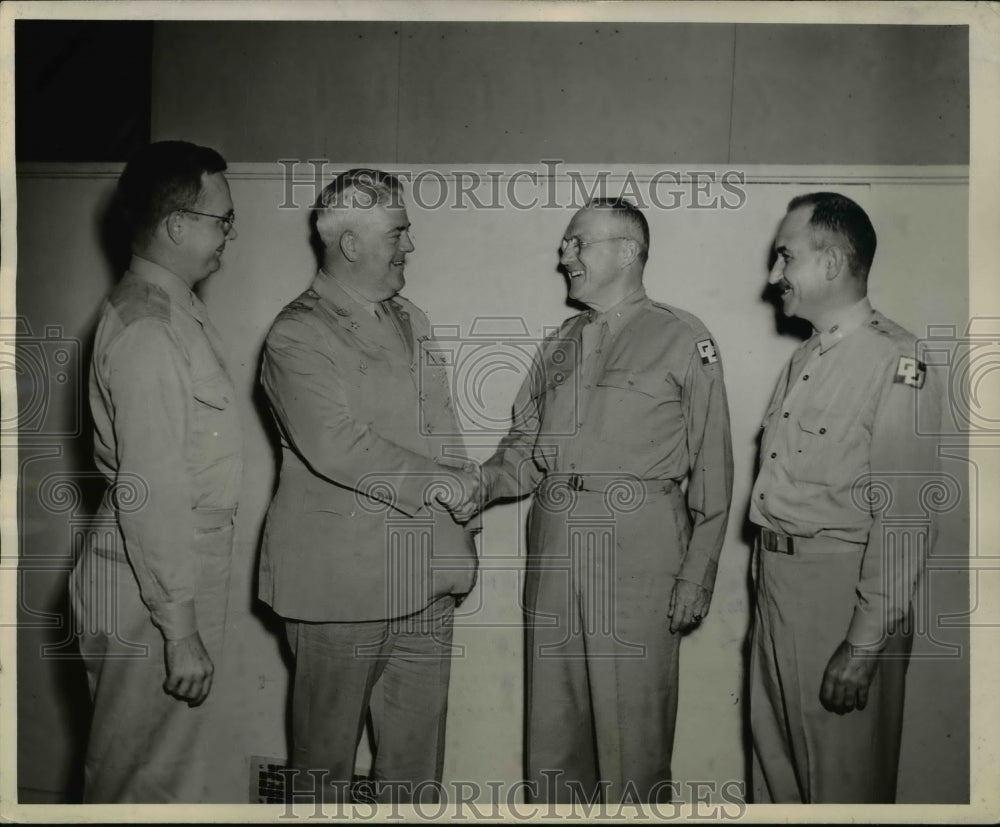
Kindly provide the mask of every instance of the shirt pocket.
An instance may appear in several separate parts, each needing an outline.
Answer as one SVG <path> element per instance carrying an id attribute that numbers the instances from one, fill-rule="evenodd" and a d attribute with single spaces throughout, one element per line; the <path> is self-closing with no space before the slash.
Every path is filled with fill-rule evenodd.
<path id="1" fill-rule="evenodd" d="M 195 380 L 192 388 L 193 404 L 192 439 L 193 443 L 193 460 L 199 465 L 210 465 L 222 458 L 239 454 L 241 446 L 241 435 L 240 424 L 234 401 L 234 390 L 227 376 L 220 371 Z"/>
<path id="2" fill-rule="evenodd" d="M 631 394 L 639 394 L 650 399 L 664 401 L 672 386 L 663 378 L 648 373 L 638 372 L 623 368 L 606 369 L 595 383 L 595 387 L 607 390 L 618 398 L 625 399 L 632 399 Z"/>
<path id="3" fill-rule="evenodd" d="M 670 420 L 680 416 L 680 389 L 664 375 L 623 369 L 607 369 L 596 381 L 591 396 L 593 402 L 587 413 L 587 418 L 600 419 L 600 429 L 605 437 L 612 441 L 631 444 L 648 443 L 652 436 L 663 433 Z"/>
<path id="4" fill-rule="evenodd" d="M 809 406 L 800 413 L 797 420 L 796 449 L 793 459 L 795 464 L 794 479 L 806 482 L 833 484 L 838 481 L 847 465 L 848 445 L 846 439 L 851 421 L 850 414 L 825 407 Z"/>
<path id="5" fill-rule="evenodd" d="M 226 376 L 220 372 L 211 376 L 198 381 L 193 385 L 192 394 L 196 401 L 209 408 L 219 411 L 224 411 L 230 406 L 232 397 L 232 389 Z"/>

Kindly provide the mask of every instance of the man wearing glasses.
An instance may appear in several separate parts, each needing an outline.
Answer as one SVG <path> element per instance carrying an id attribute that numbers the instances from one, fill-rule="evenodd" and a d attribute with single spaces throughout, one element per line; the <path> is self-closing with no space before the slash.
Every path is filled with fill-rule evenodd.
<path id="1" fill-rule="evenodd" d="M 95 431 L 95 462 L 110 486 L 98 512 L 111 526 L 105 536 L 94 535 L 77 562 L 70 581 L 71 597 L 94 707 L 85 768 L 86 803 L 206 802 L 215 800 L 206 746 L 216 737 L 211 684 L 222 651 L 235 514 L 242 476 L 242 438 L 236 395 L 223 360 L 224 346 L 193 287 L 219 269 L 227 241 L 235 238 L 233 204 L 224 174 L 226 163 L 213 149 L 171 140 L 146 146 L 129 162 L 120 179 L 117 194 L 130 230 L 133 255 L 129 269 L 102 307 L 91 364 L 90 401 Z"/>
<path id="2" fill-rule="evenodd" d="M 646 218 L 627 200 L 598 199 L 575 214 L 561 243 L 560 264 L 572 299 L 590 309 L 565 321 L 556 335 L 545 341 L 515 402 L 512 428 L 483 468 L 484 501 L 536 493 L 529 517 L 526 583 L 526 765 L 531 796 L 541 801 L 669 801 L 680 637 L 707 616 L 729 513 L 733 472 L 728 410 L 720 360 L 714 340 L 699 320 L 687 312 L 649 300 L 641 283 L 650 242 Z M 471 501 L 455 512 L 458 519 L 470 518 L 480 504 Z"/>

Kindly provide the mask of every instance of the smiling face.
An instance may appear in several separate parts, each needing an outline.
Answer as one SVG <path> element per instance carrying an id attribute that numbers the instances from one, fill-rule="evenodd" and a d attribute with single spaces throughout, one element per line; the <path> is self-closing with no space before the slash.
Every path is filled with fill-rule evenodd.
<path id="1" fill-rule="evenodd" d="M 232 227 L 227 234 L 222 221 L 218 218 L 190 213 L 183 213 L 187 223 L 184 253 L 188 272 L 194 284 L 216 272 L 221 266 L 221 259 L 228 240 L 236 237 L 236 231 Z M 214 216 L 226 216 L 233 213 L 233 203 L 225 176 L 221 173 L 202 174 L 202 190 L 196 203 L 191 209 Z"/>
<path id="2" fill-rule="evenodd" d="M 577 212 L 564 233 L 563 248 L 560 253 L 560 266 L 567 278 L 569 298 L 598 309 L 610 307 L 617 303 L 624 288 L 625 273 L 621 255 L 624 239 L 616 237 L 627 235 L 613 211 L 606 209 L 584 208 Z M 569 239 L 579 239 L 579 244 L 570 242 Z"/>
<path id="3" fill-rule="evenodd" d="M 409 233 L 410 225 L 406 209 L 401 203 L 382 203 L 356 212 L 361 213 L 355 229 L 359 283 L 357 286 L 370 301 L 382 301 L 393 296 L 401 290 L 405 283 L 404 275 L 406 255 L 416 249 Z"/>
<path id="4" fill-rule="evenodd" d="M 833 263 L 827 246 L 821 244 L 822 238 L 809 224 L 813 206 L 802 206 L 788 213 L 780 224 L 774 243 L 776 259 L 769 275 L 769 283 L 779 288 L 785 316 L 796 316 L 814 323 L 833 304 L 838 303 L 836 294 L 837 280 L 831 277 L 836 275 L 832 268 Z"/>

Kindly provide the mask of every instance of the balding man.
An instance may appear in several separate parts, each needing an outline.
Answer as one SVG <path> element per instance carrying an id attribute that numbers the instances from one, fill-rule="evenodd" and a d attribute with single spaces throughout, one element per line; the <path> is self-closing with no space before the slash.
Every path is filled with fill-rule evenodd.
<path id="1" fill-rule="evenodd" d="M 322 265 L 310 288 L 281 311 L 266 338 L 261 379 L 281 434 L 282 458 L 279 483 L 267 516 L 260 569 L 259 596 L 283 618 L 295 662 L 292 702 L 292 765 L 325 776 L 324 796 L 338 800 L 349 799 L 357 747 L 370 711 L 375 738 L 372 778 L 381 784 L 379 800 L 429 799 L 441 777 L 454 607 L 473 586 L 477 560 L 471 532 L 456 524 L 441 505 L 456 504 L 479 484 L 466 470 L 448 470 L 464 457 L 443 368 L 435 363 L 426 315 L 401 296 L 406 258 L 414 249 L 400 179 L 378 170 L 355 169 L 337 176 L 322 192 L 315 213 L 315 228 L 323 245 Z"/>
<path id="2" fill-rule="evenodd" d="M 756 612 L 751 641 L 750 691 L 755 801 L 782 803 L 893 803 L 902 723 L 905 674 L 912 641 L 911 598 L 932 539 L 932 530 L 913 531 L 913 514 L 922 513 L 921 489 L 938 480 L 937 440 L 917 434 L 916 421 L 939 422 L 942 397 L 937 377 L 918 357 L 915 337 L 874 309 L 867 296 L 868 277 L 876 249 L 876 232 L 863 209 L 846 196 L 820 191 L 792 199 L 774 240 L 775 262 L 768 281 L 779 291 L 784 313 L 811 322 L 814 334 L 797 349 L 779 378 L 763 423 L 759 470 L 751 498 L 750 519 L 760 528 L 756 548 Z"/>
<path id="3" fill-rule="evenodd" d="M 671 797 L 671 759 L 676 713 L 680 638 L 707 616 L 728 519 L 733 473 L 728 410 L 718 349 L 706 327 L 690 313 L 648 299 L 642 281 L 650 242 L 645 216 L 626 200 L 596 200 L 575 214 L 561 242 L 560 266 L 568 281 L 569 298 L 590 308 L 564 322 L 556 335 L 546 340 L 515 402 L 512 428 L 483 468 L 484 500 L 536 493 L 528 522 L 528 556 L 524 599 L 527 625 L 526 763 L 531 797 L 543 801 L 669 801 Z M 472 503 L 456 512 L 463 518 L 476 510 Z"/>

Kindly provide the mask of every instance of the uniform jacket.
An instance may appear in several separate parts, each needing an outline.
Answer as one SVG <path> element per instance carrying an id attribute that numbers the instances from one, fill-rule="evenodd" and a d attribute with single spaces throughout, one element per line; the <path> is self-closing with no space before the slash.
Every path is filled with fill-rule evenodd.
<path id="1" fill-rule="evenodd" d="M 467 593 L 473 585 L 477 558 L 471 536 L 438 505 L 426 505 L 431 487 L 464 457 L 441 357 L 434 354 L 426 315 L 400 295 L 380 304 L 381 322 L 345 293 L 330 276 L 320 271 L 310 288 L 281 311 L 265 340 L 261 379 L 280 431 L 282 455 L 279 483 L 267 515 L 260 568 L 259 596 L 285 618 L 318 622 L 375 620 L 402 616 L 424 609 L 437 595 Z"/>

